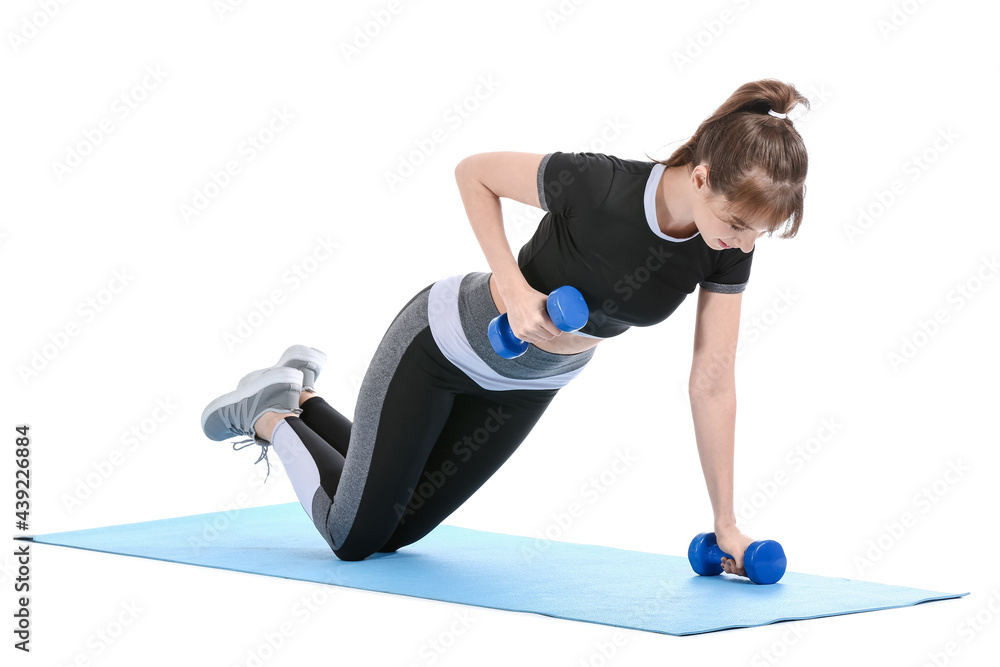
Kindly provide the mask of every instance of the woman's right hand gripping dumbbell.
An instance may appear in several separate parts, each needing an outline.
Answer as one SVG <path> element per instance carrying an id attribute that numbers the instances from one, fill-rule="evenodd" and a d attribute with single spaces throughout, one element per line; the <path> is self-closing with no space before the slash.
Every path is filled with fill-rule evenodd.
<path id="1" fill-rule="evenodd" d="M 501 296 L 503 297 L 511 330 L 516 337 L 525 342 L 534 344 L 545 341 L 551 340 L 562 333 L 552 321 L 547 310 L 548 295 L 534 289 L 526 283 Z"/>
<path id="2" fill-rule="evenodd" d="M 567 285 L 556 288 L 547 296 L 536 291 L 528 285 L 511 292 L 512 296 L 510 304 L 504 299 L 507 312 L 499 315 L 489 323 L 487 333 L 495 352 L 504 358 L 513 359 L 525 353 L 530 348 L 530 344 L 550 340 L 562 332 L 576 331 L 586 325 L 589 315 L 589 311 L 583 295 L 574 287 Z"/>

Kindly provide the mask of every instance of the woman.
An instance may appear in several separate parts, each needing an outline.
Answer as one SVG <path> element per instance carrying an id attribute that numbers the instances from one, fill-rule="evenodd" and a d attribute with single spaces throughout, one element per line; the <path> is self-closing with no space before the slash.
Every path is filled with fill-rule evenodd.
<path id="1" fill-rule="evenodd" d="M 426 286 L 399 312 L 382 339 L 361 386 L 353 423 L 315 394 L 314 385 L 326 356 L 314 348 L 291 346 L 274 367 L 249 374 L 234 390 L 209 404 L 201 421 L 207 437 L 220 441 L 239 435 L 277 452 L 307 514 L 340 560 L 361 560 L 376 552 L 391 552 L 421 539 L 476 491 L 519 446 L 560 389 L 584 369 L 601 340 L 662 321 L 699 285 L 690 399 L 699 454 L 714 513 L 714 528 L 721 550 L 736 557 L 722 561 L 725 572 L 744 575 L 743 554 L 753 540 L 736 528 L 733 506 L 733 457 L 736 403 L 733 372 L 742 293 L 748 281 L 755 240 L 786 225 L 782 238 L 795 236 L 802 216 L 808 158 L 802 139 L 784 113 L 806 99 L 792 86 L 769 78 L 740 86 L 666 162 L 635 161 L 595 153 L 483 153 L 464 158 L 454 170 L 466 212 L 492 271 L 453 276 Z M 546 313 L 547 294 L 561 285 L 574 285 L 583 295 L 591 312 L 587 325 L 575 333 L 559 332 Z M 531 204 L 546 211 L 534 235 L 514 259 L 504 233 L 500 196 Z M 506 311 L 514 335 L 531 344 L 521 357 L 505 360 L 493 351 L 486 332 L 489 321 Z"/>

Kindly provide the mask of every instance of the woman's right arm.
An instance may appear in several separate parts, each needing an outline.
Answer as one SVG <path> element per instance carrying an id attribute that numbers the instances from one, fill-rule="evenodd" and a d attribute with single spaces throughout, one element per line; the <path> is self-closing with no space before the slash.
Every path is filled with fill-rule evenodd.
<path id="1" fill-rule="evenodd" d="M 540 208 L 537 185 L 537 172 L 544 155 L 519 152 L 489 152 L 471 155 L 460 161 L 455 170 L 456 181 L 471 225 L 495 279 L 496 285 L 505 306 L 513 333 L 520 339 L 530 343 L 550 340 L 562 332 L 550 321 L 546 308 L 547 296 L 531 288 L 522 274 L 506 237 L 499 198 L 504 197 Z"/>

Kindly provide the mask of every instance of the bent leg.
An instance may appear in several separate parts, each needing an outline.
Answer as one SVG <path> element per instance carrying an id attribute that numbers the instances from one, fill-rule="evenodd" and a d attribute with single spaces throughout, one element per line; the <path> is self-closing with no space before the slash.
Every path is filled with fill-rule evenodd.
<path id="1" fill-rule="evenodd" d="M 449 386 L 435 381 L 434 375 L 426 372 L 427 359 L 423 347 L 434 344 L 429 329 L 424 329 L 402 353 L 382 395 L 374 397 L 367 393 L 363 384 L 344 470 L 328 517 L 328 542 L 341 560 L 361 560 L 380 549 L 395 529 L 429 456 L 452 410 L 456 392 Z"/>
<path id="2" fill-rule="evenodd" d="M 451 391 L 425 390 L 414 396 L 401 382 L 390 386 L 383 407 L 391 418 L 383 419 L 379 427 L 366 476 L 356 492 L 359 498 L 351 527 L 344 532 L 343 542 L 335 552 L 340 559 L 351 560 L 367 557 L 380 549 L 394 532 L 424 468 L 427 458 L 451 412 L 455 396 Z"/>
<path id="3" fill-rule="evenodd" d="M 343 560 L 357 560 L 416 541 L 429 532 L 485 482 L 526 437 L 559 388 L 577 375 L 592 354 L 556 355 L 532 348 L 517 362 L 501 363 L 494 353 L 484 351 L 485 331 L 496 310 L 485 291 L 489 283 L 455 276 L 422 289 L 396 316 L 380 343 L 362 383 L 352 425 L 341 417 L 338 425 L 323 429 L 333 449 L 349 429 L 345 460 L 334 493 L 321 484 L 312 502 L 312 520 L 336 555 Z M 418 492 L 426 472 L 441 471 L 444 465 L 456 468 L 432 494 Z M 456 285 L 471 287 L 481 284 L 484 294 L 455 291 Z"/>
<path id="4" fill-rule="evenodd" d="M 338 452 L 342 456 L 346 458 L 351 434 L 352 422 L 319 396 L 313 396 L 301 405 L 302 411 L 298 417 L 314 432 Z"/>
<path id="5" fill-rule="evenodd" d="M 313 508 L 314 520 L 333 551 L 341 560 L 360 560 L 376 552 L 393 533 L 428 457 L 450 414 L 455 395 L 471 388 L 472 382 L 440 353 L 428 322 L 428 299 L 432 285 L 420 291 L 397 315 L 383 337 L 367 370 L 359 392 L 343 469 L 334 495 L 318 493 Z"/>
<path id="6" fill-rule="evenodd" d="M 318 492 L 324 491 L 318 495 L 334 494 L 337 488 L 344 464 L 344 457 L 311 429 L 299 417 L 287 417 L 279 422 L 271 436 L 271 445 L 277 454 L 282 464 L 300 502 L 310 519 L 314 517 L 314 504 Z"/>
<path id="7" fill-rule="evenodd" d="M 407 503 L 397 528 L 380 551 L 390 552 L 417 541 L 429 533 L 480 488 L 513 453 L 526 437 L 559 390 L 552 390 L 493 392 L 486 396 L 465 394 L 456 396 L 453 410 L 419 477 L 419 482 Z"/>

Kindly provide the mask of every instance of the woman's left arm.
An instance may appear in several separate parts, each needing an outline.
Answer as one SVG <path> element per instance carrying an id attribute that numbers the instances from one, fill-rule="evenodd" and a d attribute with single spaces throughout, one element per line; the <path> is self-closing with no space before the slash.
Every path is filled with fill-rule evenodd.
<path id="1" fill-rule="evenodd" d="M 734 556 L 735 561 L 724 559 L 723 566 L 726 572 L 744 575 L 743 554 L 753 540 L 736 528 L 733 493 L 734 481 L 734 450 L 736 409 L 735 366 L 742 293 L 729 294 L 708 291 L 699 287 L 693 358 L 688 387 L 698 451 L 714 515 L 714 530 L 721 550 Z"/>

